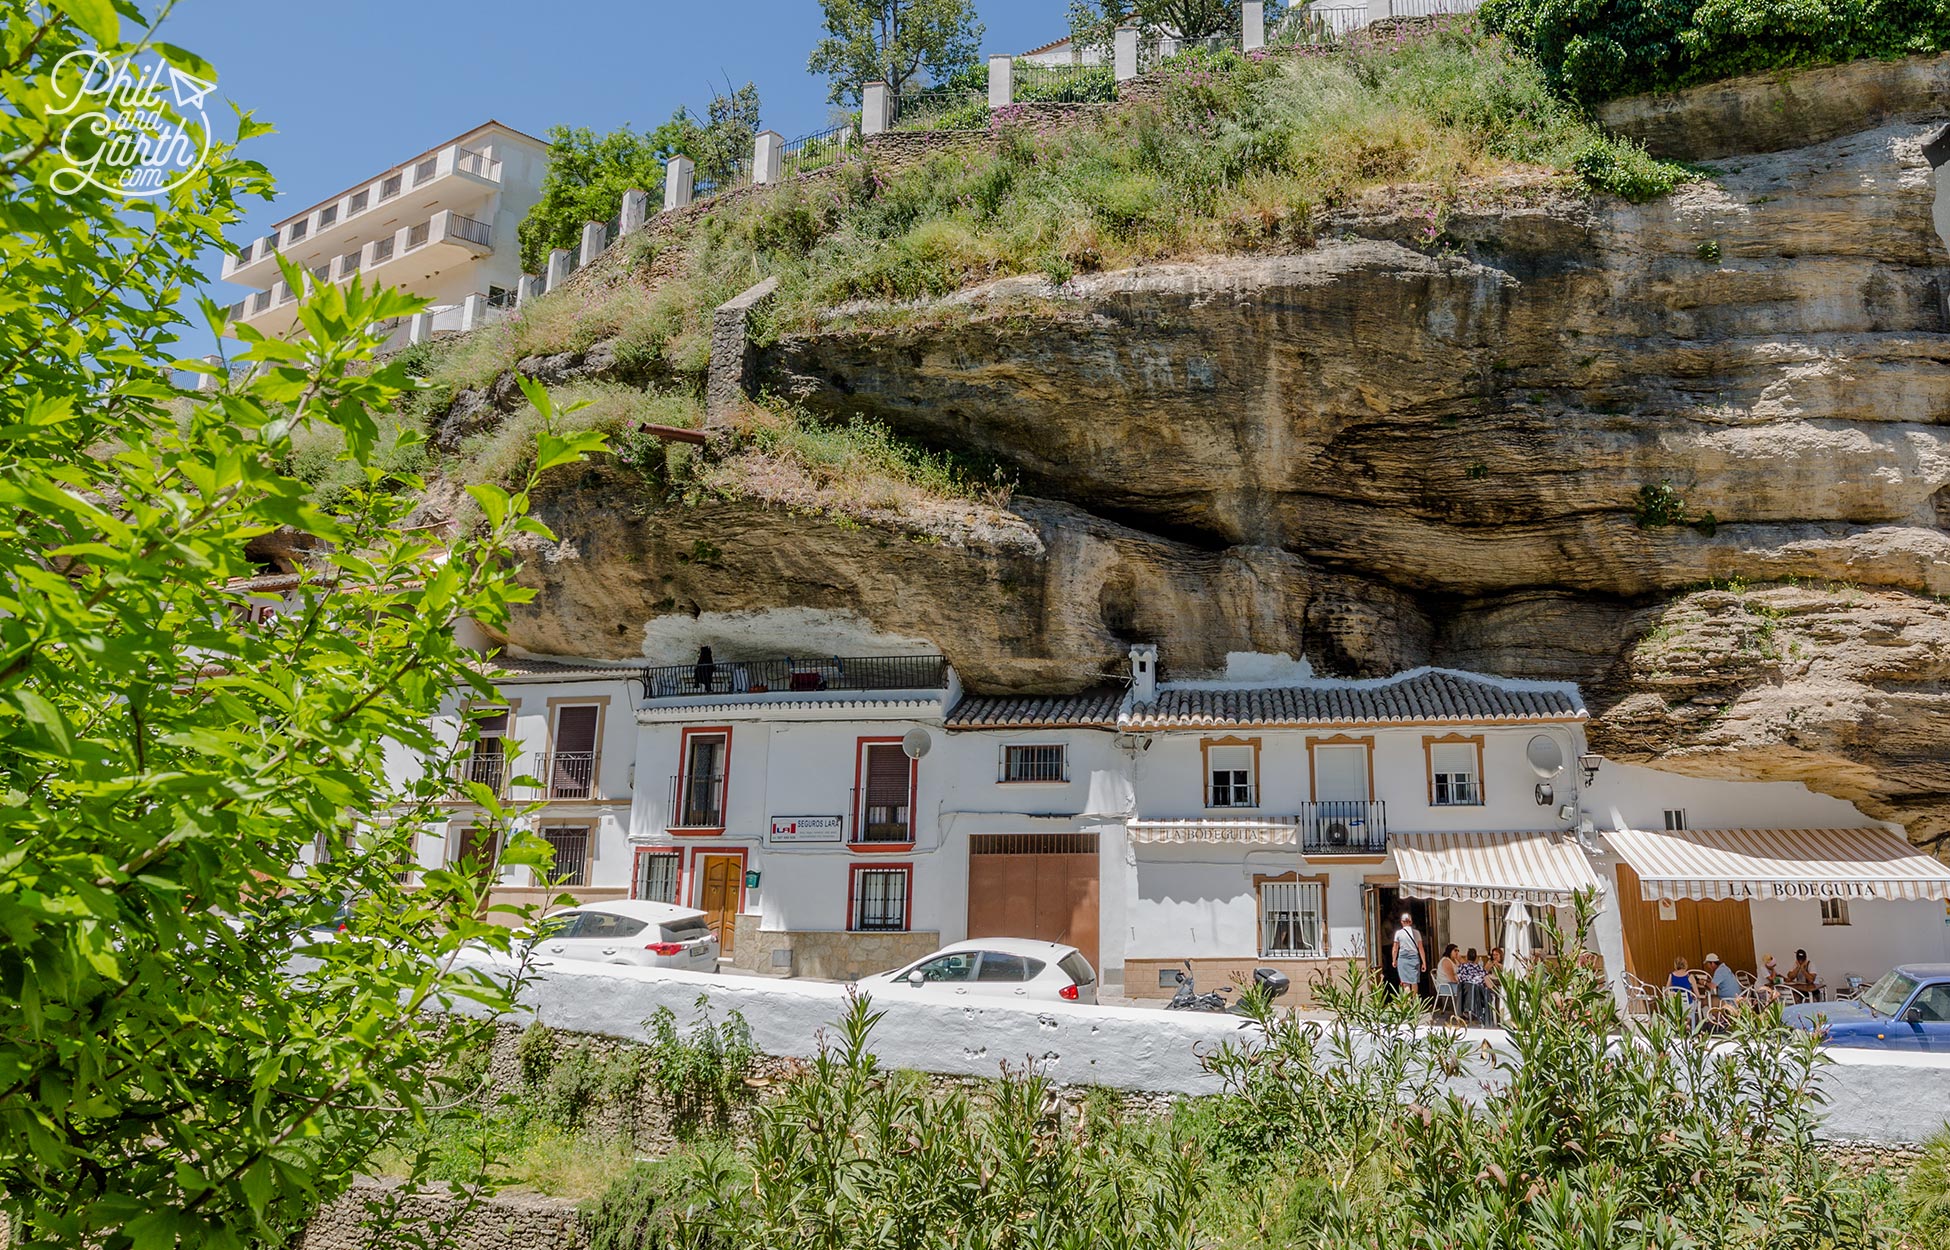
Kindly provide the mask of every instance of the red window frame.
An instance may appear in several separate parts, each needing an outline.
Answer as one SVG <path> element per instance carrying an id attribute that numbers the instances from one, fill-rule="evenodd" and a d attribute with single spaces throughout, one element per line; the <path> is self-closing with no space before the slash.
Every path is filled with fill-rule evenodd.
<path id="1" fill-rule="evenodd" d="M 688 789 L 690 742 L 693 736 L 722 737 L 724 742 L 722 767 L 723 773 L 719 784 L 718 813 L 722 819 L 728 822 L 729 779 L 732 750 L 732 726 L 687 726 L 680 731 L 680 755 L 677 775 L 679 780 L 677 803 L 682 805 Z M 727 826 L 681 827 L 674 825 L 680 812 L 674 806 L 666 822 L 666 832 L 672 837 L 697 837 L 722 836 Z"/>
<path id="2" fill-rule="evenodd" d="M 633 847 L 629 886 L 631 899 L 640 899 L 639 884 L 641 880 L 640 863 L 641 857 L 653 854 L 677 856 L 677 881 L 672 902 L 681 905 L 685 895 L 687 872 L 685 848 L 677 845 L 649 845 Z"/>
<path id="3" fill-rule="evenodd" d="M 861 933 L 912 932 L 914 901 L 914 864 L 910 861 L 889 863 L 860 863 L 851 865 L 849 871 L 845 922 L 847 931 Z M 902 922 L 899 928 L 862 928 L 857 924 L 856 905 L 859 899 L 858 886 L 860 875 L 869 872 L 899 872 L 904 876 Z"/>
<path id="4" fill-rule="evenodd" d="M 902 841 L 869 842 L 862 839 L 866 806 L 865 767 L 867 748 L 877 745 L 901 745 L 905 738 L 898 736 L 856 737 L 854 799 L 848 832 L 847 845 L 852 852 L 864 854 L 905 853 L 915 848 L 918 813 L 918 760 L 909 758 L 908 804 L 908 838 Z"/>

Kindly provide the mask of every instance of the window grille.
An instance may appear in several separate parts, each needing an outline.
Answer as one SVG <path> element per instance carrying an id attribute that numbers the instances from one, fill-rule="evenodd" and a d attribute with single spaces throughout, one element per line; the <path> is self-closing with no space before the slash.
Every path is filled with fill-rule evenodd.
<path id="1" fill-rule="evenodd" d="M 541 836 L 555 851 L 549 874 L 550 881 L 556 885 L 574 887 L 588 885 L 588 864 L 587 859 L 589 831 L 585 826 L 552 826 L 541 829 Z"/>
<path id="2" fill-rule="evenodd" d="M 677 852 L 653 852 L 638 855 L 638 876 L 636 897 L 646 900 L 670 903 L 677 902 L 680 874 L 681 854 Z"/>
<path id="3" fill-rule="evenodd" d="M 1013 745 L 1004 747 L 1003 782 L 1061 782 L 1067 780 L 1066 746 L 1060 745 Z"/>
<path id="4" fill-rule="evenodd" d="M 907 899 L 909 872 L 903 869 L 867 869 L 856 871 L 853 928 L 863 931 L 901 931 L 907 928 Z"/>
<path id="5" fill-rule="evenodd" d="M 1265 882 L 1261 886 L 1261 925 L 1260 956 L 1270 958 L 1318 958 L 1324 955 L 1322 936 L 1322 888 L 1318 882 Z"/>

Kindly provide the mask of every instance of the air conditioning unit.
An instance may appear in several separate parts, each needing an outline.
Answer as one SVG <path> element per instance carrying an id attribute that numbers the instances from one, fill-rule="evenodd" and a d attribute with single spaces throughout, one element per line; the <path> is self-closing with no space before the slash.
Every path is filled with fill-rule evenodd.
<path id="1" fill-rule="evenodd" d="M 1344 846 L 1348 844 L 1350 836 L 1350 830 L 1348 825 L 1340 821 L 1332 821 L 1326 826 L 1325 837 L 1328 844 L 1334 846 Z"/>

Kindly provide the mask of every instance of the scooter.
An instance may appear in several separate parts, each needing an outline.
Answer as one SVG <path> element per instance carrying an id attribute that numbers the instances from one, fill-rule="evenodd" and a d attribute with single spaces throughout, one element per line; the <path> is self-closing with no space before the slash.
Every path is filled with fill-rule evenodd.
<path id="1" fill-rule="evenodd" d="M 1166 1005 L 1166 1009 L 1245 1014 L 1240 1005 L 1227 1003 L 1225 995 L 1236 992 L 1230 985 L 1202 994 L 1197 992 L 1191 966 L 1188 960 L 1184 962 L 1184 970 L 1176 974 L 1177 987 L 1172 998 Z M 1270 999 L 1276 999 L 1290 990 L 1290 978 L 1275 969 L 1262 967 L 1255 969 L 1253 976 L 1255 988 L 1264 991 Z"/>
<path id="2" fill-rule="evenodd" d="M 1214 1012 L 1224 1012 L 1229 1008 L 1224 995 L 1233 989 L 1229 985 L 1219 990 L 1200 994 L 1196 990 L 1192 968 L 1188 959 L 1184 964 L 1184 970 L 1176 973 L 1176 989 L 1173 996 L 1165 1006 L 1165 1010 L 1176 1010 Z"/>

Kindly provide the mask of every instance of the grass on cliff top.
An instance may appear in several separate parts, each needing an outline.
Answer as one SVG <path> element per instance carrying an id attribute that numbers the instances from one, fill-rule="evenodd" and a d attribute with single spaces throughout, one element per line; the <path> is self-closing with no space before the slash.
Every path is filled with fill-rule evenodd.
<path id="1" fill-rule="evenodd" d="M 1249 59 L 1234 53 L 1183 58 L 1163 103 L 1113 110 L 1101 125 L 1043 133 L 1011 128 L 994 148 L 972 147 L 888 176 L 864 166 L 705 214 L 678 236 L 638 236 L 630 258 L 640 281 L 575 285 L 534 305 L 512 323 L 464 338 L 434 363 L 433 380 L 444 389 L 483 385 L 523 356 L 614 340 L 619 362 L 644 372 L 697 378 L 706 366 L 710 309 L 767 275 L 780 277 L 780 296 L 764 317 L 759 336 L 813 324 L 823 310 L 855 300 L 902 301 L 938 296 L 998 275 L 1043 274 L 1058 282 L 1080 273 L 1178 257 L 1307 247 L 1327 212 L 1384 187 L 1404 187 L 1401 210 L 1414 213 L 1428 247 L 1442 246 L 1442 219 L 1481 179 L 1522 171 L 1555 171 L 1637 200 L 1668 192 L 1685 172 L 1602 134 L 1584 115 L 1549 92 L 1539 67 L 1466 18 L 1341 51 Z"/>
<path id="2" fill-rule="evenodd" d="M 994 466 L 924 449 L 895 435 L 881 423 L 861 418 L 838 424 L 821 422 L 801 409 L 780 402 L 744 405 L 729 418 L 729 437 L 708 454 L 691 444 L 669 442 L 643 431 L 645 424 L 700 430 L 705 423 L 702 404 L 688 392 L 645 390 L 607 381 L 553 387 L 558 432 L 593 430 L 607 434 L 613 456 L 646 478 L 656 490 L 651 502 L 696 503 L 711 499 L 753 499 L 855 520 L 917 519 L 939 502 L 975 503 L 998 508 L 1007 503 L 1014 485 Z M 468 437 L 444 466 L 445 476 L 456 485 L 490 482 L 511 488 L 526 476 L 534 454 L 541 416 L 525 404 L 495 428 Z M 470 498 L 457 503 L 463 524 L 476 518 Z"/>

